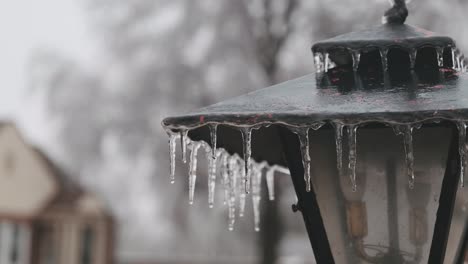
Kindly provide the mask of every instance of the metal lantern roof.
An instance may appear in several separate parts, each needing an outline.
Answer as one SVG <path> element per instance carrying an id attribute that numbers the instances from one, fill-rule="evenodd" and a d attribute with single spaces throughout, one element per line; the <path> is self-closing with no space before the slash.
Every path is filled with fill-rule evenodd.
<path id="1" fill-rule="evenodd" d="M 317 87 L 315 73 L 300 78 L 260 90 L 195 111 L 187 115 L 166 118 L 163 122 L 163 127 L 176 131 L 190 130 L 189 136 L 196 140 L 210 141 L 209 125 L 221 125 L 231 128 L 254 128 L 265 127 L 275 124 L 291 127 L 309 127 L 322 123 L 348 125 L 361 125 L 378 122 L 390 125 L 403 124 L 414 125 L 418 123 L 433 122 L 448 120 L 456 122 L 468 120 L 468 74 L 447 70 L 446 77 L 444 81 L 424 82 L 421 77 L 418 83 L 409 82 L 386 88 L 383 83 L 375 84 L 372 89 L 353 90 L 343 92 L 335 85 Z M 218 130 L 218 146 L 224 148 L 233 153 L 242 154 L 241 135 L 227 128 Z M 284 165 L 281 158 L 271 154 L 271 147 L 264 149 L 259 147 L 252 153 L 257 161 L 265 160 L 272 164 Z M 257 132 L 256 140 L 276 142 L 274 133 L 269 128 Z"/>

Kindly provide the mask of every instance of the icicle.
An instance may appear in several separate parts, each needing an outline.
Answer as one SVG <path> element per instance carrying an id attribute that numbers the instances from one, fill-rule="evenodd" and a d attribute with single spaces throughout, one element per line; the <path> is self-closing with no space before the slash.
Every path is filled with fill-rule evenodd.
<path id="1" fill-rule="evenodd" d="M 386 72 L 388 71 L 388 49 L 386 48 L 382 48 L 381 50 L 380 48 L 380 52 L 382 67 L 383 71 Z"/>
<path id="2" fill-rule="evenodd" d="M 237 163 L 236 172 L 238 176 L 242 180 L 239 185 L 239 217 L 243 217 L 245 213 L 246 197 L 245 186 L 246 176 L 245 171 L 242 165 L 239 164 L 243 164 L 243 161 L 239 158 Z"/>
<path id="3" fill-rule="evenodd" d="M 452 47 L 451 49 L 452 57 L 452 68 L 455 69 L 456 69 L 455 53 L 455 48 Z"/>
<path id="4" fill-rule="evenodd" d="M 191 152 L 189 168 L 189 204 L 192 205 L 194 201 L 195 186 L 196 182 L 197 174 L 196 176 L 197 170 L 197 159 L 198 151 L 201 146 L 201 143 L 197 142 L 192 142 L 191 145 Z"/>
<path id="5" fill-rule="evenodd" d="M 330 64 L 329 53 L 325 53 L 325 62 L 324 71 L 327 72 L 328 72 Z"/>
<path id="6" fill-rule="evenodd" d="M 216 175 L 217 161 L 217 153 L 219 152 L 215 152 L 214 157 L 212 154 L 212 148 L 207 147 L 206 151 L 206 155 L 208 158 L 208 200 L 209 208 L 213 208 L 214 206 L 214 200 L 216 183 L 216 179 L 217 173 Z"/>
<path id="7" fill-rule="evenodd" d="M 182 159 L 183 163 L 186 163 L 187 161 L 186 154 L 188 134 L 188 130 L 181 130 L 180 132 L 180 136 L 182 152 Z"/>
<path id="8" fill-rule="evenodd" d="M 353 192 L 357 191 L 356 174 L 357 152 L 357 132 L 358 126 L 356 125 L 350 125 L 348 128 L 348 138 L 349 150 L 348 156 L 349 156 L 348 160 L 349 160 L 348 166 L 350 173 L 350 178 Z"/>
<path id="9" fill-rule="evenodd" d="M 411 49 L 409 53 L 410 61 L 410 65 L 411 69 L 414 69 L 416 64 L 416 60 L 418 51 L 417 49 Z"/>
<path id="10" fill-rule="evenodd" d="M 457 64 L 457 68 L 455 69 L 460 70 L 461 70 L 461 62 L 460 57 L 458 54 L 456 60 Z"/>
<path id="11" fill-rule="evenodd" d="M 275 199 L 275 194 L 274 177 L 276 169 L 276 166 L 274 166 L 267 169 L 266 176 L 267 187 L 269 199 L 270 201 L 274 201 Z"/>
<path id="12" fill-rule="evenodd" d="M 216 138 L 217 130 L 217 125 L 211 125 L 209 126 L 211 138 L 211 148 L 207 148 L 208 165 L 208 200 L 209 208 L 213 208 L 214 206 L 214 201 L 216 182 L 217 156 L 219 152 L 217 151 L 216 146 L 217 136 Z"/>
<path id="13" fill-rule="evenodd" d="M 317 73 L 321 73 L 323 71 L 324 65 L 323 58 L 323 54 L 319 52 L 316 52 L 314 56 L 316 71 Z"/>
<path id="14" fill-rule="evenodd" d="M 217 141 L 217 129 L 218 125 L 214 124 L 209 126 L 210 132 L 211 143 L 212 155 L 212 159 L 215 160 L 216 160 Z"/>
<path id="15" fill-rule="evenodd" d="M 412 133 L 414 128 L 420 128 L 420 124 L 418 127 L 413 127 L 410 125 L 402 125 L 394 128 L 397 135 L 403 135 L 404 137 L 404 142 L 405 156 L 409 186 L 410 190 L 414 188 L 415 177 L 414 172 L 414 160 L 413 141 L 413 137 Z"/>
<path id="16" fill-rule="evenodd" d="M 249 194 L 249 189 L 251 174 L 250 176 L 251 162 L 251 141 L 252 129 L 250 128 L 245 128 L 241 129 L 243 141 L 243 155 L 245 167 L 245 193 Z"/>
<path id="17" fill-rule="evenodd" d="M 351 52 L 353 63 L 353 71 L 356 72 L 357 72 L 360 62 L 361 55 L 360 51 L 354 50 L 352 51 Z"/>
<path id="18" fill-rule="evenodd" d="M 236 169 L 238 172 L 237 161 L 235 157 L 230 157 L 228 163 L 228 170 L 229 174 L 228 178 L 229 182 L 229 189 L 228 210 L 228 227 L 229 231 L 233 231 L 234 229 L 235 220 L 236 216 L 235 217 L 236 195 L 236 189 L 238 173 L 237 174 Z"/>
<path id="19" fill-rule="evenodd" d="M 245 213 L 246 197 L 247 196 L 246 193 L 244 191 L 241 191 L 239 195 L 239 217 L 243 218 Z"/>
<path id="20" fill-rule="evenodd" d="M 335 126 L 335 138 L 336 146 L 337 164 L 337 168 L 340 175 L 342 173 L 342 169 L 343 143 L 343 130 L 344 126 L 342 124 L 336 123 Z"/>
<path id="21" fill-rule="evenodd" d="M 221 162 L 221 170 L 224 188 L 224 200 L 223 204 L 226 205 L 228 200 L 229 192 L 229 179 L 228 164 L 229 154 L 226 152 L 225 151 L 222 155 Z"/>
<path id="22" fill-rule="evenodd" d="M 436 47 L 437 55 L 438 67 L 441 68 L 444 66 L 444 59 L 443 55 L 444 49 L 443 47 L 438 47 L 437 49 Z"/>
<path id="23" fill-rule="evenodd" d="M 260 212 L 261 190 L 261 182 L 262 172 L 258 167 L 254 167 L 253 171 L 252 180 L 252 200 L 253 204 L 254 222 L 255 231 L 258 232 L 260 231 Z"/>
<path id="24" fill-rule="evenodd" d="M 460 165 L 460 176 L 459 174 L 460 180 L 460 186 L 464 188 L 464 178 L 465 170 L 467 163 L 466 154 L 467 156 L 467 148 L 468 148 L 466 140 L 467 140 L 466 130 L 468 125 L 464 122 L 458 122 L 457 125 L 459 133 L 459 145 Z"/>
<path id="25" fill-rule="evenodd" d="M 303 165 L 304 169 L 304 178 L 306 185 L 306 191 L 309 192 L 311 191 L 311 176 L 310 172 L 311 168 L 311 161 L 309 149 L 309 139 L 308 135 L 309 127 L 305 127 L 307 128 L 294 128 L 293 131 L 297 134 L 299 139 L 302 158 Z"/>
<path id="26" fill-rule="evenodd" d="M 172 132 L 168 132 L 169 138 L 170 158 L 170 183 L 173 184 L 175 183 L 175 167 L 176 149 L 176 142 L 178 135 Z"/>

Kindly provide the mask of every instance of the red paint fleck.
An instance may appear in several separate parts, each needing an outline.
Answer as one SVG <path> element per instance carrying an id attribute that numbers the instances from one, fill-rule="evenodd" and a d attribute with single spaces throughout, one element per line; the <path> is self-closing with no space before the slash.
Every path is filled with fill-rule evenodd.
<path id="1" fill-rule="evenodd" d="M 442 85 L 436 85 L 431 88 L 441 89 L 445 87 Z"/>
<path id="2" fill-rule="evenodd" d="M 199 123 L 204 123 L 205 119 L 205 117 L 204 116 L 200 116 L 199 121 L 201 122 Z"/>
<path id="3" fill-rule="evenodd" d="M 443 68 L 441 68 L 440 71 L 445 72 L 453 72 L 453 69 Z"/>

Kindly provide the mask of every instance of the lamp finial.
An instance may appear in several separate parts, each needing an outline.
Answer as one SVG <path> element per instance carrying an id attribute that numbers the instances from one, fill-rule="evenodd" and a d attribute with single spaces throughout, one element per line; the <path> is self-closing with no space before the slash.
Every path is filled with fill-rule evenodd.
<path id="1" fill-rule="evenodd" d="M 408 10 L 406 5 L 407 1 L 403 0 L 391 0 L 392 6 L 393 7 L 386 11 L 382 19 L 383 24 L 404 24 L 408 15 Z"/>

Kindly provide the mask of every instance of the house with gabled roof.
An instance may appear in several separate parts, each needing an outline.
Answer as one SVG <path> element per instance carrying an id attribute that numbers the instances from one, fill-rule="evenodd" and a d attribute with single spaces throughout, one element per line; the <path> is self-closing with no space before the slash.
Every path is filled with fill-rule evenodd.
<path id="1" fill-rule="evenodd" d="M 112 216 L 103 201 L 74 182 L 43 152 L 25 142 L 15 125 L 10 123 L 1 123 L 0 128 L 0 264 L 111 264 L 113 259 L 114 224 Z"/>

